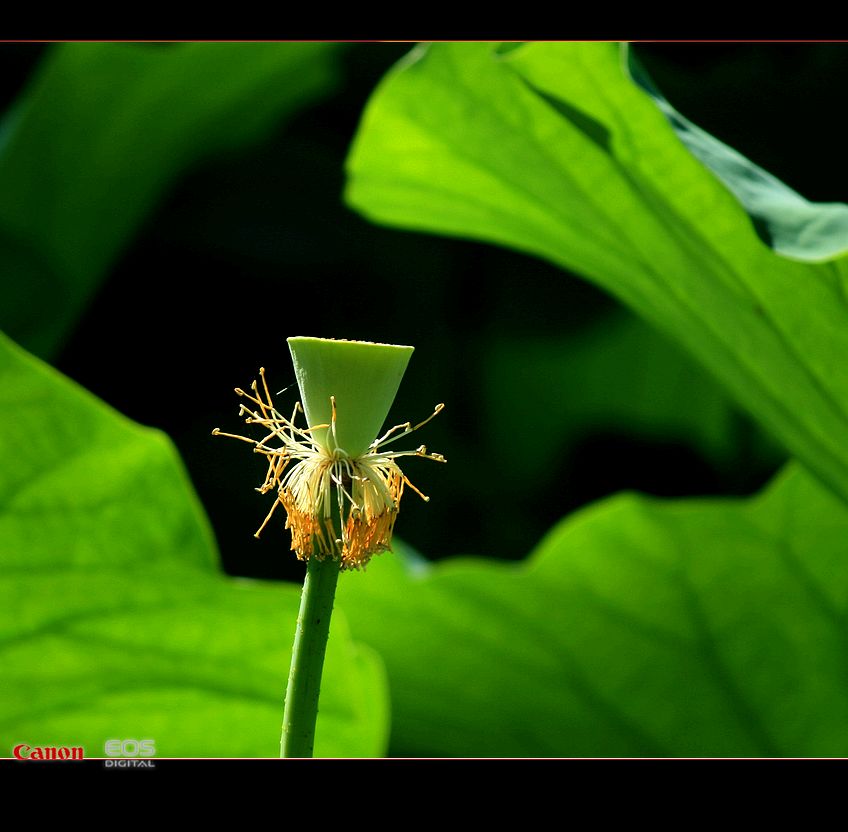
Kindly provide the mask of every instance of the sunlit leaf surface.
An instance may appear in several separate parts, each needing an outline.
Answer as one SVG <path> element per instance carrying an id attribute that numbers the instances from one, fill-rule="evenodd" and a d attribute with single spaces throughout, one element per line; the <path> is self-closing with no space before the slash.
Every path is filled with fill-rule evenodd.
<path id="1" fill-rule="evenodd" d="M 598 283 L 689 349 L 760 422 L 837 493 L 848 500 L 848 306 L 845 206 L 812 206 L 741 157 L 688 125 L 631 78 L 625 51 L 610 43 L 536 43 L 505 51 L 488 44 L 463 43 L 421 47 L 386 77 L 371 99 L 349 158 L 348 202 L 368 216 L 384 223 L 495 242 L 544 257 Z M 675 126 L 718 171 L 720 177 L 682 143 Z"/>
<path id="2" fill-rule="evenodd" d="M 278 756 L 284 694 L 299 599 L 296 586 L 228 578 L 217 572 L 217 555 L 209 527 L 172 444 L 162 433 L 134 424 L 3 338 L 0 342 L 0 697 L 0 754 L 9 755 L 14 744 L 85 746 L 87 756 L 103 756 L 106 739 L 152 738 L 159 756 Z M 378 756 L 383 753 L 388 727 L 388 707 L 383 666 L 372 650 L 352 642 L 342 612 L 333 621 L 316 738 L 316 756 Z"/>
<path id="3" fill-rule="evenodd" d="M 848 643 L 845 624 L 848 611 L 848 509 L 813 478 L 792 466 L 760 496 L 749 500 L 662 500 L 624 493 L 577 513 L 553 529 L 524 564 L 465 558 L 408 570 L 398 556 L 377 557 L 368 568 L 368 581 L 345 583 L 338 596 L 355 633 L 384 655 L 391 683 L 393 707 L 392 753 L 405 755 L 518 756 L 845 756 L 848 751 Z"/>

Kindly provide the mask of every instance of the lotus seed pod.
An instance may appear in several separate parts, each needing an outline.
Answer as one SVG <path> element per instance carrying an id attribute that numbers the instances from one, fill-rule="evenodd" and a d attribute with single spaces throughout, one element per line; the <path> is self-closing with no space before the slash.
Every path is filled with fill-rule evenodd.
<path id="1" fill-rule="evenodd" d="M 298 337 L 288 339 L 302 400 L 295 407 L 289 420 L 274 405 L 263 367 L 259 369 L 260 381 L 254 381 L 248 391 L 236 387 L 235 391 L 243 400 L 239 410 L 246 424 L 259 427 L 265 435 L 259 440 L 214 429 L 213 433 L 247 442 L 268 461 L 264 483 L 256 490 L 263 494 L 275 490 L 277 497 L 256 534 L 257 538 L 281 505 L 287 514 L 285 526 L 292 534 L 292 548 L 301 560 L 333 558 L 341 561 L 341 569 L 363 569 L 373 555 L 391 548 L 392 533 L 405 485 L 426 500 L 430 499 L 413 486 L 396 461 L 409 456 L 445 463 L 444 455 L 428 451 L 425 445 L 405 450 L 388 450 L 388 446 L 423 427 L 445 407 L 437 404 L 432 414 L 414 426 L 410 421 L 396 425 L 379 435 L 414 348 L 373 343 Z M 298 427 L 295 417 L 305 411 L 309 427 Z"/>
<path id="2" fill-rule="evenodd" d="M 414 348 L 370 342 L 338 340 L 304 337 L 292 337 L 288 340 L 305 415 L 309 426 L 330 425 L 333 416 L 331 398 L 335 400 L 336 414 L 335 438 L 329 427 L 320 427 L 313 431 L 313 440 L 331 454 L 339 447 L 350 457 L 360 457 L 378 437 L 393 402 Z"/>

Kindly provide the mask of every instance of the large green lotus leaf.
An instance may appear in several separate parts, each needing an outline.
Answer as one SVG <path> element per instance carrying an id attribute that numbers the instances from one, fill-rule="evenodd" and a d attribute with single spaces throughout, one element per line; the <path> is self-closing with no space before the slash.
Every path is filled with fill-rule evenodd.
<path id="1" fill-rule="evenodd" d="M 546 258 L 596 282 L 689 349 L 772 434 L 843 498 L 848 498 L 848 321 L 845 206 L 812 206 L 736 153 L 694 129 L 631 77 L 625 52 L 615 43 L 533 43 L 504 51 L 487 44 L 444 44 L 417 49 L 383 81 L 368 105 L 348 161 L 348 202 L 371 218 L 394 225 L 492 241 Z"/>
<path id="2" fill-rule="evenodd" d="M 201 159 L 260 140 L 285 117 L 327 91 L 334 80 L 336 45 L 315 43 L 196 43 L 163 45 L 115 43 L 70 43 L 51 47 L 30 83 L 0 125 L 0 270 L 0 326 L 28 348 L 45 357 L 53 354 L 120 252 L 177 175 Z"/>
<path id="3" fill-rule="evenodd" d="M 173 446 L 161 432 L 134 424 L 0 336 L 0 697 L 0 754 L 9 755 L 14 744 L 84 746 L 88 756 L 103 756 L 106 739 L 153 739 L 160 756 L 278 756 L 285 685 L 300 598 L 296 586 L 228 578 L 217 571 L 217 554 L 209 526 Z M 317 756 L 380 756 L 384 751 L 389 727 L 384 669 L 373 651 L 352 642 L 342 613 L 334 617 L 316 737 Z"/>
<path id="4" fill-rule="evenodd" d="M 654 328 L 634 316 L 620 310 L 605 317 L 588 329 L 560 336 L 514 337 L 504 332 L 492 337 L 486 352 L 491 358 L 484 369 L 485 413 L 484 427 L 503 464 L 522 481 L 532 480 L 539 488 L 551 485 L 559 467 L 550 463 L 593 432 L 612 432 L 636 438 L 690 446 L 721 471 L 727 472 L 750 452 L 762 463 L 777 466 L 786 455 L 741 413 L 718 383 L 685 353 Z M 516 430 L 523 433 L 524 441 L 516 441 Z"/>
<path id="5" fill-rule="evenodd" d="M 756 498 L 663 500 L 627 493 L 605 500 L 568 518 L 552 530 L 526 562 L 514 564 L 469 557 L 409 570 L 398 556 L 384 555 L 368 565 L 368 580 L 340 586 L 339 598 L 356 636 L 378 649 L 386 661 L 392 693 L 392 753 L 403 755 L 514 756 L 843 756 L 848 755 L 848 645 L 845 623 L 848 612 L 848 508 L 799 466 L 786 469 L 764 493 Z"/>

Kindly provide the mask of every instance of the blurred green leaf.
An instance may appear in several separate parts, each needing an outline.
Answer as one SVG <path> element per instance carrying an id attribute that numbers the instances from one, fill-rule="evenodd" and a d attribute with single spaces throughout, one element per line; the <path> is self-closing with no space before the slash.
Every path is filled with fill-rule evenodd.
<path id="1" fill-rule="evenodd" d="M 576 514 L 556 526 L 524 564 L 468 558 L 408 571 L 398 556 L 384 555 L 369 564 L 368 580 L 344 583 L 338 597 L 357 636 L 378 649 L 386 661 L 392 693 L 392 753 L 401 755 L 498 756 L 845 756 L 848 751 L 848 629 L 848 562 L 845 558 L 848 509 L 802 469 L 793 465 L 757 498 L 667 501 L 624 493 Z"/>
<path id="2" fill-rule="evenodd" d="M 166 45 L 114 43 L 68 43 L 54 47 L 0 127 L 0 265 L 5 276 L 0 285 L 1 325 L 20 342 L 43 357 L 54 353 L 114 261 L 176 176 L 199 160 L 255 142 L 271 132 L 283 118 L 326 92 L 334 81 L 337 45 L 316 43 L 194 43 Z"/>
<path id="3" fill-rule="evenodd" d="M 777 465 L 785 455 L 757 429 L 745 430 L 740 423 L 744 418 L 715 379 L 659 332 L 631 314 L 619 311 L 603 318 L 588 329 L 558 337 L 517 338 L 501 333 L 488 346 L 484 380 L 486 395 L 484 428 L 506 467 L 521 481 L 532 481 L 541 489 L 558 473 L 550 460 L 592 433 L 608 431 L 651 440 L 687 444 L 696 449 L 720 471 L 739 463 L 753 443 L 756 455 L 767 464 Z M 517 425 L 525 428 L 534 441 L 518 442 L 514 437 Z"/>
<path id="4" fill-rule="evenodd" d="M 660 107 L 630 76 L 620 47 L 602 43 L 532 43 L 502 54 L 492 45 L 465 43 L 420 47 L 386 77 L 370 101 L 348 161 L 348 202 L 376 221 L 496 242 L 542 256 L 598 283 L 690 350 L 766 428 L 843 498 L 848 498 L 848 368 L 848 261 L 844 256 L 824 263 L 794 261 L 767 247 L 758 235 L 778 238 L 779 249 L 811 259 L 844 250 L 845 241 L 832 207 L 805 206 L 787 196 L 788 190 L 738 155 L 721 173 L 741 193 L 753 194 L 754 218 L 726 185 L 685 147 L 669 122 L 669 106 Z"/>
<path id="5" fill-rule="evenodd" d="M 15 743 L 84 745 L 89 756 L 103 756 L 105 739 L 153 738 L 160 756 L 278 756 L 285 687 L 300 593 L 295 586 L 229 578 L 217 573 L 215 545 L 209 527 L 173 446 L 162 433 L 134 424 L 0 336 L 0 665 L 0 746 L 7 755 Z M 384 669 L 374 652 L 350 640 L 343 614 L 333 619 L 316 740 L 317 756 L 380 756 L 389 730 Z"/>

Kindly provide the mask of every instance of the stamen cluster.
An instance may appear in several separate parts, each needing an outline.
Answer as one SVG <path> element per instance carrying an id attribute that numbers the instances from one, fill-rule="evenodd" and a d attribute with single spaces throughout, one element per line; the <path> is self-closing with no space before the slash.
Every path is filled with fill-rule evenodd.
<path id="1" fill-rule="evenodd" d="M 252 444 L 255 452 L 269 459 L 265 482 L 256 490 L 263 494 L 276 490 L 277 498 L 255 536 L 259 537 L 279 504 L 284 506 L 287 514 L 286 528 L 292 533 L 292 549 L 302 561 L 312 557 L 341 559 L 343 569 L 365 567 L 373 554 L 390 549 L 392 534 L 405 484 L 425 500 L 429 500 L 404 475 L 395 460 L 405 456 L 417 456 L 445 463 L 442 454 L 428 452 L 424 445 L 405 451 L 384 451 L 386 446 L 427 423 L 444 408 L 440 403 L 428 418 L 414 426 L 408 422 L 394 427 L 372 443 L 366 452 L 358 456 L 350 456 L 336 441 L 337 412 L 335 398 L 330 398 L 332 416 L 331 423 L 304 428 L 295 425 L 296 414 L 304 412 L 299 402 L 295 404 L 291 418 L 286 418 L 274 406 L 265 377 L 264 368 L 260 368 L 261 392 L 255 380 L 251 385 L 251 393 L 236 387 L 235 392 L 253 405 L 241 404 L 239 413 L 248 425 L 260 425 L 267 433 L 260 441 L 214 429 L 213 434 L 227 436 Z M 325 443 L 317 441 L 313 435 L 319 430 L 329 430 Z"/>

